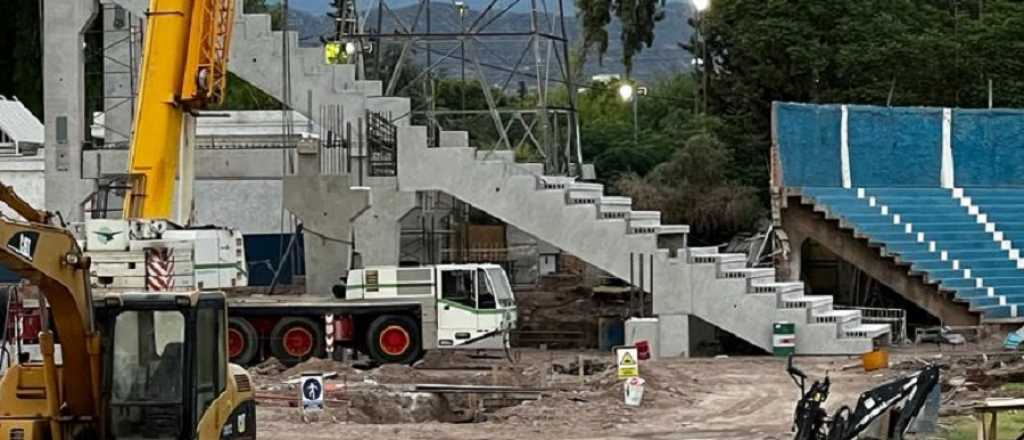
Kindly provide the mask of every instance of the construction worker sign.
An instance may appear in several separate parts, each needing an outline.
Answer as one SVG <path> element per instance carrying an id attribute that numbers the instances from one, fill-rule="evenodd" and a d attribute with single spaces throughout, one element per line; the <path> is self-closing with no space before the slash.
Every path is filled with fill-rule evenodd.
<path id="1" fill-rule="evenodd" d="M 636 347 L 629 346 L 631 347 L 620 347 L 615 349 L 616 360 L 618 376 L 619 379 L 626 379 L 639 376 L 638 357 L 638 351 Z"/>
<path id="2" fill-rule="evenodd" d="M 312 410 L 315 411 L 322 410 L 324 406 L 323 398 L 324 390 L 323 376 L 320 374 L 304 374 L 300 383 L 300 391 L 302 399 L 302 408 L 304 412 Z"/>

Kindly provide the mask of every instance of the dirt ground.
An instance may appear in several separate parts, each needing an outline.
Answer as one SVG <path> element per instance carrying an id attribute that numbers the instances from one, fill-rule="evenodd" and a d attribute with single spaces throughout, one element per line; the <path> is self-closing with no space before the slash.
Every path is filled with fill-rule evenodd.
<path id="1" fill-rule="evenodd" d="M 764 356 L 647 361 L 641 364 L 641 375 L 647 382 L 642 406 L 638 408 L 624 406 L 622 385 L 610 365 L 611 355 L 596 352 L 523 350 L 515 366 L 502 359 L 473 359 L 463 354 L 430 356 L 419 368 L 390 365 L 363 371 L 329 361 L 314 361 L 283 371 L 254 376 L 259 392 L 258 421 L 260 439 L 324 439 L 341 437 L 367 439 L 638 439 L 790 439 L 791 416 L 799 392 L 786 373 L 784 360 Z M 798 358 L 798 364 L 812 377 L 819 377 L 829 370 L 833 383 L 830 405 L 854 404 L 859 393 L 906 371 L 892 369 L 868 374 L 859 368 L 843 368 L 859 361 L 855 358 L 830 357 L 826 358 Z M 489 385 L 512 385 L 529 390 L 539 390 L 540 398 L 513 406 L 478 410 L 480 402 L 464 395 L 441 395 L 411 392 L 412 383 L 447 383 Z M 299 392 L 286 383 L 304 371 L 329 371 L 338 373 L 327 381 L 328 411 L 317 421 L 304 423 L 295 402 Z M 575 363 L 582 355 L 587 375 L 580 379 Z"/>

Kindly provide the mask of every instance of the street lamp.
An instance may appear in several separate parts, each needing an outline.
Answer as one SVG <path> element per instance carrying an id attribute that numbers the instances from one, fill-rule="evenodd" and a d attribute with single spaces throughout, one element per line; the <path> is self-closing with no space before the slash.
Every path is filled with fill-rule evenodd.
<path id="1" fill-rule="evenodd" d="M 639 96 L 644 96 L 648 90 L 644 87 L 634 87 L 630 82 L 624 82 L 618 87 L 617 91 L 620 98 L 625 102 L 632 102 L 633 120 L 633 129 L 634 146 L 638 145 L 638 106 Z"/>
<path id="2" fill-rule="evenodd" d="M 618 87 L 618 94 L 621 99 L 625 102 L 629 102 L 633 100 L 634 91 L 634 87 L 629 83 L 624 83 Z"/>

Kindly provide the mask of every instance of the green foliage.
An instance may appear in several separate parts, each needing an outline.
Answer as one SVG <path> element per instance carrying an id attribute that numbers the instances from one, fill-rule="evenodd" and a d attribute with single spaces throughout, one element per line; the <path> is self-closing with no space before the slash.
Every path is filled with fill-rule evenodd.
<path id="1" fill-rule="evenodd" d="M 211 105 L 210 110 L 277 110 L 282 108 L 282 103 L 265 92 L 229 71 L 228 76 L 224 99 L 222 103 L 218 105 Z"/>
<path id="2" fill-rule="evenodd" d="M 631 72 L 634 55 L 638 54 L 646 47 L 650 47 L 653 42 L 656 22 L 662 19 L 663 14 L 659 9 L 664 6 L 664 0 L 579 0 L 577 4 L 578 16 L 582 23 L 583 49 L 584 54 L 595 48 L 600 59 L 608 50 L 608 36 L 607 28 L 614 14 L 621 24 L 620 38 L 623 49 L 623 64 L 627 73 Z"/>
<path id="3" fill-rule="evenodd" d="M 616 181 L 615 185 L 618 190 L 632 198 L 634 209 L 654 210 L 661 211 L 663 222 L 669 224 L 689 224 L 694 243 L 713 244 L 728 240 L 737 233 L 751 230 L 763 215 L 764 210 L 758 198 L 758 189 L 734 181 L 728 177 L 733 160 L 729 149 L 715 136 L 708 132 L 700 132 L 691 136 L 680 149 L 676 150 L 668 161 L 660 164 L 644 177 L 633 175 L 624 176 Z"/>
<path id="4" fill-rule="evenodd" d="M 633 139 L 633 114 L 632 103 L 623 102 L 615 92 L 620 83 L 592 82 L 585 92 L 579 94 L 578 105 L 580 120 L 581 143 L 585 159 L 594 163 L 599 178 L 609 185 L 618 177 L 629 174 L 645 175 L 657 165 L 667 160 L 680 145 L 680 140 L 690 137 L 698 128 L 692 124 L 693 83 L 688 76 L 678 75 L 649 85 L 649 95 L 639 97 L 637 112 L 638 138 L 636 143 Z"/>

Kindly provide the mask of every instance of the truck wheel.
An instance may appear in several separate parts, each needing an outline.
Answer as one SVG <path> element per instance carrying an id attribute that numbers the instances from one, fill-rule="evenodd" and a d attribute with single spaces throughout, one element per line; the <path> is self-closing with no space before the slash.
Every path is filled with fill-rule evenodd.
<path id="1" fill-rule="evenodd" d="M 252 324 L 243 318 L 230 318 L 228 328 L 228 339 L 227 343 L 230 362 L 244 366 L 248 365 L 254 360 L 258 352 L 259 347 L 259 343 L 258 333 Z"/>
<path id="2" fill-rule="evenodd" d="M 321 354 L 324 350 L 324 338 L 322 326 L 317 326 L 313 319 L 296 317 L 287 317 L 280 320 L 274 327 L 271 333 L 270 350 L 273 355 L 284 364 L 289 365 L 295 364 Z"/>
<path id="3" fill-rule="evenodd" d="M 422 352 L 419 327 L 415 320 L 407 316 L 395 315 L 384 315 L 377 318 L 370 324 L 367 336 L 367 346 L 371 357 L 378 362 L 387 363 L 404 363 L 409 364 L 420 358 Z"/>

